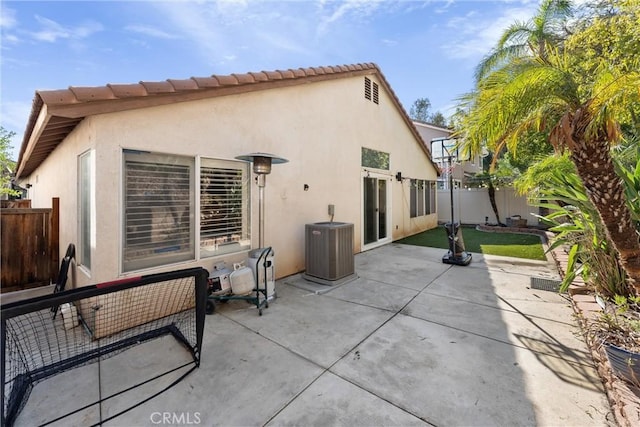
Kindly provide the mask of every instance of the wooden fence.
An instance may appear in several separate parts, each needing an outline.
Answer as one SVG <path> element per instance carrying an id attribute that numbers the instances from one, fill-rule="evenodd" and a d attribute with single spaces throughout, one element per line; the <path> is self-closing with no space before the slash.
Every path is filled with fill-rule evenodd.
<path id="1" fill-rule="evenodd" d="M 11 209 L 21 208 L 25 208 L 30 209 L 31 207 L 31 200 L 29 199 L 20 199 L 16 200 L 0 200 L 0 208 L 4 209 L 13 208 Z"/>
<path id="2" fill-rule="evenodd" d="M 39 209 L 3 207 L 8 204 L 4 202 L 0 214 L 1 245 L 0 266 L 0 289 L 1 293 L 48 285 L 57 279 L 59 265 L 59 198 L 52 198 L 52 208 Z"/>

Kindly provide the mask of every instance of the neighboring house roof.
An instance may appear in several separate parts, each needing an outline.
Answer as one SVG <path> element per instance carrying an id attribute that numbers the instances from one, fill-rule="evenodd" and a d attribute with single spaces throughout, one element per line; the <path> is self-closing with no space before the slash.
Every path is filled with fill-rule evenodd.
<path id="1" fill-rule="evenodd" d="M 419 120 L 413 120 L 413 123 L 416 125 L 425 127 L 430 128 L 435 130 L 439 130 L 451 133 L 453 133 L 453 129 L 448 127 L 445 127 L 430 123 Z"/>
<path id="2" fill-rule="evenodd" d="M 418 120 L 413 120 L 413 124 L 418 128 L 420 134 L 420 128 L 425 128 L 446 133 L 450 136 L 453 134 L 454 130 L 448 127 L 444 127 L 422 121 Z M 423 142 L 427 150 L 431 153 L 431 141 L 426 141 L 423 136 Z M 431 161 L 433 161 L 433 159 L 430 154 Z M 422 132 L 421 135 L 422 137 Z"/>
<path id="3" fill-rule="evenodd" d="M 93 115 L 209 98 L 333 79 L 376 74 L 387 93 L 403 116 L 404 120 L 430 159 L 430 155 L 419 133 L 377 65 L 372 63 L 346 65 L 328 66 L 224 75 L 213 75 L 209 77 L 193 77 L 182 80 L 169 79 L 165 81 L 155 82 L 142 81 L 136 84 L 110 84 L 94 87 L 69 87 L 69 89 L 36 91 L 20 152 L 17 167 L 16 178 L 25 177 L 31 174 L 84 118 Z"/>

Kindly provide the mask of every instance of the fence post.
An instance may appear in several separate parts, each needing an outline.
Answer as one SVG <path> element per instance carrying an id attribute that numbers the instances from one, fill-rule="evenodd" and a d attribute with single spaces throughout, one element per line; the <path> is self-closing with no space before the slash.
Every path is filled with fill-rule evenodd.
<path id="1" fill-rule="evenodd" d="M 59 258 L 59 218 L 60 210 L 58 197 L 54 197 L 52 200 L 52 209 L 50 217 L 50 234 L 49 232 L 50 240 L 49 245 L 51 266 L 50 269 L 50 278 L 53 282 L 57 281 Z"/>

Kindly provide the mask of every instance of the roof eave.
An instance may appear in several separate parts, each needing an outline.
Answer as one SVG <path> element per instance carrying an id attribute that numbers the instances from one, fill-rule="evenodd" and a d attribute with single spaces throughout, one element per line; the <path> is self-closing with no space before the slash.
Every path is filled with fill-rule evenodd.
<path id="1" fill-rule="evenodd" d="M 16 179 L 22 178 L 25 170 L 25 166 L 38 141 L 40 135 L 49 118 L 46 105 L 43 102 L 38 92 L 37 91 L 33 101 L 31 113 L 29 118 L 20 151 L 16 169 Z"/>
<path id="2" fill-rule="evenodd" d="M 402 115 L 405 122 L 414 136 L 433 167 L 436 172 L 437 176 L 441 175 L 440 169 L 435 163 L 432 158 L 430 150 L 428 149 L 424 140 L 417 129 L 416 125 L 411 119 L 385 77 L 379 68 L 375 65 L 377 72 L 380 77 L 381 81 L 385 87 L 385 89 L 391 96 L 392 100 Z"/>

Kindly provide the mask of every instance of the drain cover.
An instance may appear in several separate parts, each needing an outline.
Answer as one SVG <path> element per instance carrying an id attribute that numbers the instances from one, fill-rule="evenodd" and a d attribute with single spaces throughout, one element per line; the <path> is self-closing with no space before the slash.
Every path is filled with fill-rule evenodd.
<path id="1" fill-rule="evenodd" d="M 555 292 L 559 292 L 561 281 L 557 280 L 538 277 L 531 277 L 531 288 L 533 289 L 549 291 Z"/>

